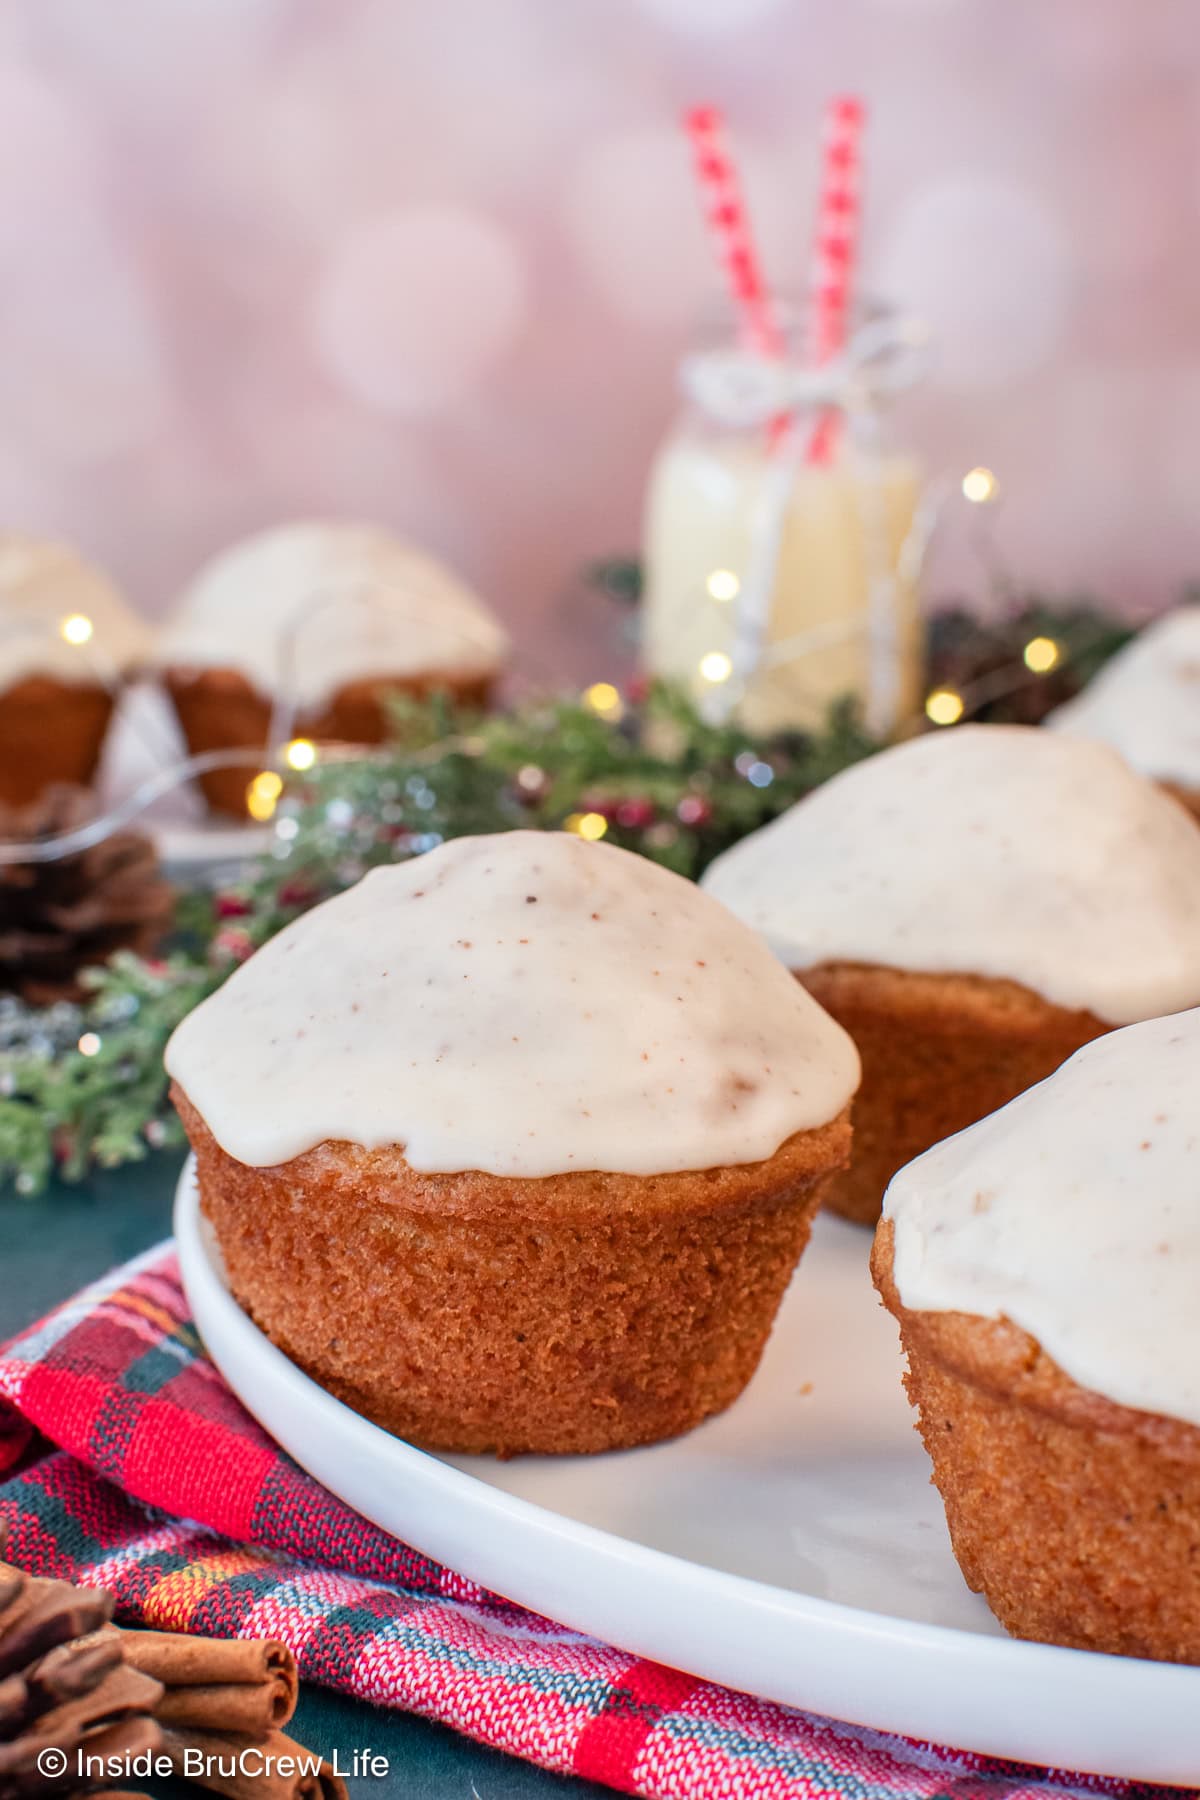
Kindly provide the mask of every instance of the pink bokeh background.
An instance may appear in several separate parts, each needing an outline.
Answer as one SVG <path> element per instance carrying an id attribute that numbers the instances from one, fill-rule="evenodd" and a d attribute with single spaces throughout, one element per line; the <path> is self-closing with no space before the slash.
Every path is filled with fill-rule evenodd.
<path id="1" fill-rule="evenodd" d="M 636 547 L 645 468 L 673 409 L 673 365 L 714 285 L 677 120 L 687 102 L 716 99 L 731 116 L 771 269 L 789 290 L 803 286 L 822 99 L 836 87 L 861 91 L 871 110 L 865 271 L 872 291 L 924 312 L 942 346 L 936 375 L 906 406 L 902 431 L 938 472 L 994 467 L 1005 496 L 989 523 L 1011 570 L 1048 590 L 1089 587 L 1130 606 L 1161 606 L 1199 569 L 1197 478 L 1200 453 L 1200 53 L 1192 0 L 407 0 L 8 0 L 0 13 L 0 523 L 69 536 L 109 565 L 147 612 L 160 612 L 198 561 L 240 534 L 283 517 L 329 511 L 381 518 L 445 555 L 493 599 L 539 670 L 594 674 L 612 653 L 612 623 L 578 599 L 576 572 L 589 558 Z M 931 570 L 934 593 L 983 590 L 981 564 L 961 505 L 948 513 Z"/>

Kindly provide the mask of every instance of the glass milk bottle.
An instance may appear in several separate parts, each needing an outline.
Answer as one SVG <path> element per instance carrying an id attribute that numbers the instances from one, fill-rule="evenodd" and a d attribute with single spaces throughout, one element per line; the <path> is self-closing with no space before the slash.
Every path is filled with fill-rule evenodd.
<path id="1" fill-rule="evenodd" d="M 642 661 L 647 672 L 685 684 L 710 716 L 738 715 L 751 730 L 766 732 L 820 727 L 832 703 L 847 695 L 859 702 L 863 718 L 878 733 L 894 731 L 920 707 L 922 640 L 917 578 L 927 526 L 920 504 L 923 474 L 915 456 L 887 445 L 880 420 L 884 397 L 917 377 L 912 341 L 888 314 L 874 313 L 836 364 L 814 373 L 799 363 L 765 364 L 716 345 L 686 359 L 680 370 L 686 405 L 657 453 L 649 479 L 644 530 L 645 594 L 642 621 Z M 828 461 L 813 454 L 814 432 L 824 429 Z"/>

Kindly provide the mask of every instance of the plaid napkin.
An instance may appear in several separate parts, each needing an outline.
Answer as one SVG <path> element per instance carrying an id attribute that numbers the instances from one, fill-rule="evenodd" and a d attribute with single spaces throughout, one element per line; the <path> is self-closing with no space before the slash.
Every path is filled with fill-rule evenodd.
<path id="1" fill-rule="evenodd" d="M 872 1732 L 760 1701 L 634 1657 L 520 1609 L 426 1558 L 359 1517 L 294 1465 L 241 1407 L 203 1352 L 167 1244 L 90 1287 L 0 1353 L 0 1515 L 11 1523 L 10 1556 L 29 1570 L 110 1587 L 123 1617 L 164 1630 L 279 1638 L 293 1647 L 303 1677 L 372 1702 L 425 1715 L 517 1757 L 660 1800 L 1031 1800 L 1096 1793 L 1145 1800 L 1168 1790 L 1035 1770 Z"/>

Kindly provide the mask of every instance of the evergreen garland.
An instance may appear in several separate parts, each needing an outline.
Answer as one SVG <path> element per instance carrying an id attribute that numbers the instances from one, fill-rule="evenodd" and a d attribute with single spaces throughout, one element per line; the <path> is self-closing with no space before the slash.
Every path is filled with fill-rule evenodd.
<path id="1" fill-rule="evenodd" d="M 312 769 L 289 780 L 276 811 L 274 845 L 235 888 L 181 897 L 167 954 L 156 961 L 121 951 L 106 967 L 84 973 L 85 1000 L 33 1008 L 12 995 L 0 996 L 0 1183 L 33 1195 L 54 1175 L 77 1181 L 94 1165 L 111 1167 L 144 1157 L 150 1148 L 182 1142 L 162 1067 L 163 1049 L 176 1024 L 259 945 L 310 906 L 357 881 L 369 867 L 419 854 L 450 837 L 512 828 L 571 829 L 644 854 L 688 877 L 696 877 L 718 853 L 875 748 L 848 705 L 835 706 L 822 730 L 757 740 L 739 726 L 708 723 L 682 693 L 659 683 L 625 700 L 602 683 L 578 700 L 528 703 L 508 713 L 478 719 L 456 715 L 440 700 L 396 705 L 394 745 L 365 755 L 322 755 Z M 986 629 L 963 613 L 942 615 L 930 634 L 930 685 L 954 683 L 968 702 L 964 716 L 1033 721 L 1069 695 L 1130 633 L 1093 607 L 1069 608 L 1029 607 Z M 1053 637 L 1062 655 L 1050 674 L 1021 679 L 1021 647 L 1034 635 Z"/>

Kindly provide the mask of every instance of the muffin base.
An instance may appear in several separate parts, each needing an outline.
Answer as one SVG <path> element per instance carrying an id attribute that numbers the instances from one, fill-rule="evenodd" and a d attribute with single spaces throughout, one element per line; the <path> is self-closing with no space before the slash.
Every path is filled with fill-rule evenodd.
<path id="1" fill-rule="evenodd" d="M 674 1437 L 732 1403 L 758 1364 L 785 1288 L 807 1242 L 827 1174 L 849 1159 L 848 1112 L 819 1130 L 797 1134 L 764 1163 L 678 1175 L 640 1177 L 584 1171 L 536 1180 L 476 1173 L 425 1174 L 412 1170 L 401 1153 L 329 1141 L 277 1168 L 248 1168 L 221 1149 L 185 1094 L 172 1093 L 196 1153 L 202 1210 L 212 1224 L 236 1299 L 279 1348 L 325 1388 L 382 1427 L 422 1446 L 464 1452 L 596 1452 Z"/>
<path id="2" fill-rule="evenodd" d="M 1200 790 L 1171 782 L 1160 782 L 1159 784 L 1171 797 L 1175 799 L 1200 822 Z"/>
<path id="3" fill-rule="evenodd" d="M 271 727 L 272 705 L 240 672 L 230 669 L 189 670 L 174 667 L 163 673 L 163 682 L 192 755 L 219 749 L 262 749 L 265 754 Z M 399 693 L 422 697 L 441 691 L 459 705 L 486 706 L 496 679 L 491 673 L 466 678 L 433 672 L 417 677 L 376 677 L 347 683 L 337 690 L 323 708 L 296 715 L 295 733 L 318 741 L 370 745 L 384 742 L 389 736 L 386 696 Z M 255 770 L 248 765 L 210 771 L 196 778 L 210 809 L 239 818 L 247 817 L 246 790 Z"/>
<path id="4" fill-rule="evenodd" d="M 875 965 L 829 963 L 794 972 L 809 992 L 852 1035 L 862 1061 L 862 1083 L 854 1104 L 854 1142 L 851 1166 L 829 1184 L 825 1203 L 830 1210 L 862 1224 L 874 1224 L 880 1216 L 884 1192 L 896 1171 L 925 1150 L 989 1114 L 1052 1073 L 1080 1046 L 1112 1028 L 1090 1012 L 1064 1010 L 1017 983 L 972 975 L 915 973 Z"/>
<path id="5" fill-rule="evenodd" d="M 59 783 L 88 786 L 93 782 L 113 709 L 113 697 L 100 684 L 72 684 L 46 676 L 29 676 L 13 684 L 0 695 L 0 803 L 13 806 L 29 805 L 49 786 Z"/>
<path id="6" fill-rule="evenodd" d="M 876 1235 L 871 1269 L 885 1306 L 897 1317 L 909 1367 L 904 1381 L 945 1507 L 955 1557 L 968 1583 L 1014 1636 L 1107 1653 L 1200 1664 L 1200 1429 L 1181 1421 L 1121 1406 L 1079 1386 L 1046 1355 L 1034 1338 L 1007 1320 L 957 1313 L 914 1312 L 902 1306 L 893 1280 L 893 1226 L 884 1219 Z"/>

